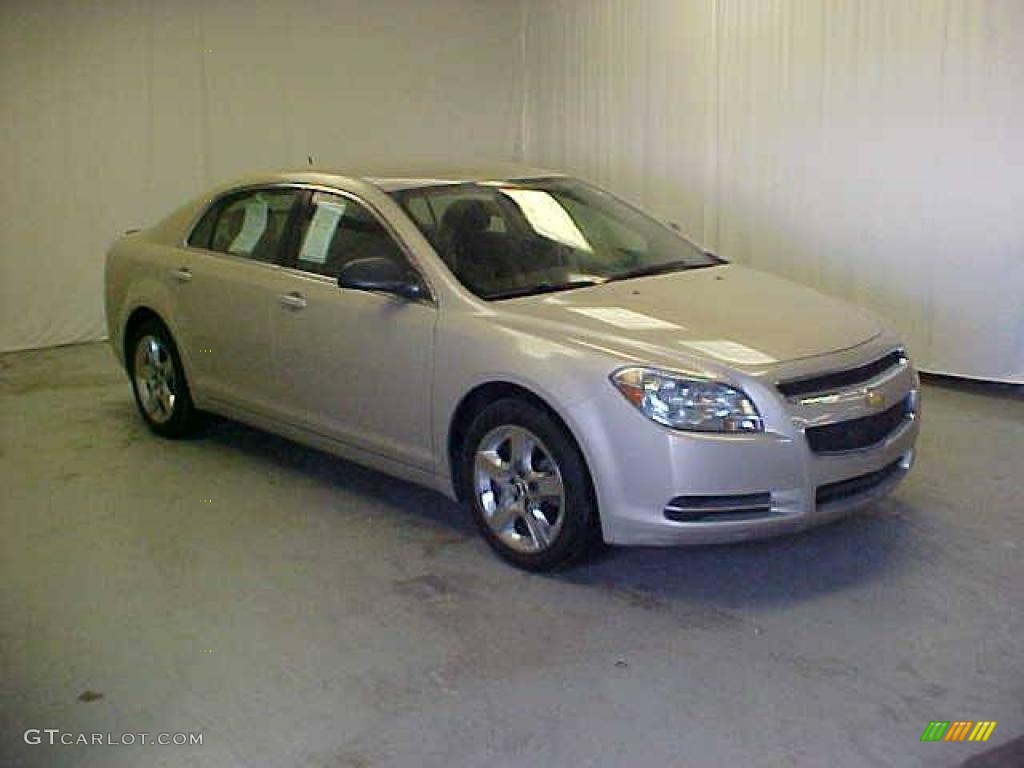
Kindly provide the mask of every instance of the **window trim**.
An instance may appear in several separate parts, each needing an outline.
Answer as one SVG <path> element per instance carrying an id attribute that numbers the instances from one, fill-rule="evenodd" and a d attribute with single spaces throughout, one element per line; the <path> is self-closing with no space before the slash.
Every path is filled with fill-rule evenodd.
<path id="1" fill-rule="evenodd" d="M 286 271 L 290 273 L 319 280 L 337 286 L 337 280 L 321 274 L 296 268 L 298 243 L 295 216 L 311 213 L 313 192 L 320 192 L 347 197 L 366 208 L 382 226 L 404 254 L 410 266 L 424 286 L 426 293 L 416 301 L 437 306 L 437 294 L 419 260 L 405 241 L 398 234 L 386 216 L 371 202 L 350 191 L 322 184 L 283 181 L 277 182 L 248 184 L 226 190 L 215 196 L 192 218 L 178 246 L 183 249 L 235 260 L 243 263 Z M 300 194 L 296 209 L 290 218 L 284 239 L 285 250 L 281 262 L 264 262 L 188 244 L 192 234 L 207 213 L 228 198 L 245 192 L 283 188 L 295 189 L 306 194 Z M 404 209 L 398 206 L 403 215 L 408 216 Z M 215 219 L 214 231 L 217 223 Z"/>

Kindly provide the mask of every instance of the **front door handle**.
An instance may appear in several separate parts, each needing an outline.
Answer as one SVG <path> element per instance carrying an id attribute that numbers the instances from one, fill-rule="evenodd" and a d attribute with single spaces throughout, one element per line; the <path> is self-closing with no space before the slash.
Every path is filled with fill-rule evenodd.
<path id="1" fill-rule="evenodd" d="M 177 281 L 182 283 L 191 281 L 193 276 L 189 268 L 187 267 L 182 267 L 180 268 L 170 270 L 170 276 Z"/>
<path id="2" fill-rule="evenodd" d="M 304 309 L 307 305 L 307 301 L 302 295 L 297 292 L 289 292 L 291 293 L 280 295 L 278 297 L 279 303 L 285 307 L 294 310 L 299 310 Z"/>

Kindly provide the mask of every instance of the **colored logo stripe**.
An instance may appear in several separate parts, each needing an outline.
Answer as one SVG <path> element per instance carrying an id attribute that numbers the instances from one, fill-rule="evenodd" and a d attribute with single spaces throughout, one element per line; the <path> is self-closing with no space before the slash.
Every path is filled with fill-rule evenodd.
<path id="1" fill-rule="evenodd" d="M 968 740 L 971 741 L 987 741 L 998 721 L 981 721 L 977 723 Z"/>
<path id="2" fill-rule="evenodd" d="M 950 724 L 950 721 L 931 721 L 921 736 L 921 741 L 937 741 L 941 740 L 947 729 Z"/>
<path id="3" fill-rule="evenodd" d="M 974 723 L 971 721 L 954 721 L 946 733 L 944 741 L 961 741 L 965 739 Z"/>

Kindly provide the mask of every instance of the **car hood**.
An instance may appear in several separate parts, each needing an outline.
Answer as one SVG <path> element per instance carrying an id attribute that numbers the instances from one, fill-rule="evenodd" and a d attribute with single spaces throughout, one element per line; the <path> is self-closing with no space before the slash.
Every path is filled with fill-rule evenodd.
<path id="1" fill-rule="evenodd" d="M 735 265 L 723 265 L 655 276 L 610 282 L 604 285 L 497 302 L 504 320 L 545 328 L 563 341 L 581 342 L 628 356 L 710 359 L 736 367 L 758 369 L 778 363 L 837 352 L 869 341 L 883 331 L 879 320 L 857 307 L 782 278 Z"/>

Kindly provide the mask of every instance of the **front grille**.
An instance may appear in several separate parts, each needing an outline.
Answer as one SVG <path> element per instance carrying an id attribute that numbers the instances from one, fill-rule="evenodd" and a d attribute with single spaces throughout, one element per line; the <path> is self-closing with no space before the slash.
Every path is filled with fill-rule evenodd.
<path id="1" fill-rule="evenodd" d="M 664 514 L 667 519 L 677 522 L 710 522 L 746 520 L 771 515 L 771 495 L 767 493 L 704 496 L 681 496 L 673 498 L 665 508 Z"/>
<path id="2" fill-rule="evenodd" d="M 908 416 L 909 398 L 905 399 L 884 411 L 864 417 L 806 429 L 807 440 L 812 451 L 816 453 L 835 453 L 866 448 L 881 442 L 903 423 Z"/>
<path id="3" fill-rule="evenodd" d="M 876 488 L 901 471 L 902 459 L 896 461 L 880 470 L 845 480 L 819 486 L 816 491 L 816 504 L 819 506 L 835 502 L 866 493 Z"/>
<path id="4" fill-rule="evenodd" d="M 854 368 L 787 381 L 778 384 L 779 391 L 785 396 L 789 398 L 810 394 L 833 391 L 865 383 L 891 368 L 904 362 L 906 358 L 903 350 L 895 350 L 885 356 L 867 364 Z"/>

